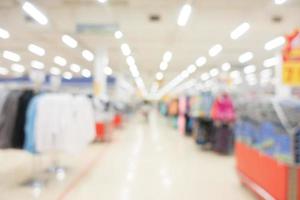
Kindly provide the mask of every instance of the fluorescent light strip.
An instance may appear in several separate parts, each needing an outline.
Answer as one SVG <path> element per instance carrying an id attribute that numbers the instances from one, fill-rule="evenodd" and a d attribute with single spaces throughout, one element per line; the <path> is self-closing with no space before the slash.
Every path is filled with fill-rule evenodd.
<path id="1" fill-rule="evenodd" d="M 287 2 L 287 0 L 274 0 L 274 4 L 279 5 L 281 5 Z"/>
<path id="2" fill-rule="evenodd" d="M 173 55 L 172 52 L 168 51 L 166 52 L 165 53 L 163 57 L 163 61 L 167 63 L 169 63 L 171 60 Z"/>
<path id="3" fill-rule="evenodd" d="M 4 52 L 3 50 L 3 58 L 4 58 L 11 61 L 15 62 L 19 62 L 21 59 L 20 55 L 11 51 L 9 51 L 5 50 Z"/>
<path id="4" fill-rule="evenodd" d="M 83 59 L 84 57 L 87 61 L 91 61 L 90 62 L 94 60 L 94 55 L 91 51 L 87 50 L 83 50 L 82 53 Z"/>
<path id="5" fill-rule="evenodd" d="M 22 7 L 25 12 L 35 20 L 42 25 L 44 25 L 48 24 L 48 20 L 46 16 L 40 11 L 31 3 L 29 2 L 25 2 Z"/>
<path id="6" fill-rule="evenodd" d="M 86 78 L 90 78 L 92 74 L 90 70 L 86 69 L 83 69 L 81 72 L 82 76 Z"/>
<path id="7" fill-rule="evenodd" d="M 194 73 L 197 69 L 197 67 L 196 66 L 192 64 L 193 65 L 188 66 L 187 70 L 190 74 Z"/>
<path id="8" fill-rule="evenodd" d="M 60 69 L 56 67 L 52 67 L 50 70 L 50 73 L 54 75 L 60 75 L 61 74 L 61 70 Z"/>
<path id="9" fill-rule="evenodd" d="M 6 30 L 2 28 L 0 28 L 0 38 L 4 39 L 8 39 L 10 37 L 10 33 Z"/>
<path id="10" fill-rule="evenodd" d="M 25 67 L 24 66 L 20 64 L 15 63 L 11 65 L 11 70 L 18 73 L 24 73 L 25 71 Z"/>
<path id="11" fill-rule="evenodd" d="M 67 65 L 67 62 L 65 58 L 58 56 L 57 55 L 54 59 L 54 64 L 55 62 L 58 66 L 59 65 L 63 67 Z"/>
<path id="12" fill-rule="evenodd" d="M 104 74 L 108 76 L 112 75 L 113 72 L 111 68 L 107 66 L 107 67 L 104 68 Z"/>
<path id="13" fill-rule="evenodd" d="M 285 44 L 286 40 L 285 37 L 281 36 L 278 37 L 266 43 L 264 49 L 265 47 L 265 50 L 269 51 L 279 47 Z"/>
<path id="14" fill-rule="evenodd" d="M 243 23 L 236 28 L 236 29 L 232 31 L 230 35 L 231 39 L 236 40 L 238 39 L 246 33 L 250 28 L 250 27 L 249 23 L 245 22 Z"/>
<path id="15" fill-rule="evenodd" d="M 214 57 L 218 55 L 223 49 L 222 45 L 218 44 L 216 45 L 214 45 L 209 51 L 209 55 L 212 57 Z"/>
<path id="16" fill-rule="evenodd" d="M 128 66 L 135 65 L 135 60 L 133 56 L 128 56 L 126 59 L 126 61 L 128 65 Z"/>
<path id="17" fill-rule="evenodd" d="M 30 44 L 29 46 L 28 44 L 28 50 L 32 53 L 39 56 L 44 56 L 46 52 L 44 49 L 34 44 Z"/>
<path id="18" fill-rule="evenodd" d="M 168 63 L 164 62 L 161 62 L 160 66 L 160 70 L 164 71 L 167 70 L 168 66 Z"/>
<path id="19" fill-rule="evenodd" d="M 253 59 L 254 56 L 252 52 L 245 52 L 247 53 L 243 53 L 243 54 L 239 56 L 239 62 L 241 63 L 245 63 Z"/>
<path id="20" fill-rule="evenodd" d="M 192 8 L 190 4 L 185 4 L 182 8 L 179 14 L 179 16 L 177 22 L 178 26 L 181 26 L 182 27 L 186 25 L 190 17 L 192 10 Z"/>
<path id="21" fill-rule="evenodd" d="M 158 72 L 157 74 L 156 72 L 156 79 L 160 81 L 161 80 L 165 77 L 164 76 L 162 72 Z"/>
<path id="22" fill-rule="evenodd" d="M 202 57 L 204 56 L 200 57 L 196 60 L 196 65 L 199 67 L 201 67 L 205 65 L 207 61 L 206 57 Z"/>
<path id="23" fill-rule="evenodd" d="M 68 35 L 63 35 L 62 38 L 62 42 L 71 48 L 76 48 L 78 45 L 78 43 L 75 39 Z"/>
<path id="24" fill-rule="evenodd" d="M 73 72 L 78 73 L 81 71 L 81 67 L 77 64 L 71 64 L 70 66 L 70 70 Z"/>
<path id="25" fill-rule="evenodd" d="M 263 63 L 264 67 L 268 67 L 266 68 L 276 66 L 279 64 L 279 58 L 278 57 L 274 57 L 272 58 L 266 59 Z"/>
<path id="26" fill-rule="evenodd" d="M 31 65 L 33 68 L 41 70 L 45 68 L 45 67 L 44 63 L 41 62 L 36 60 L 32 60 L 34 61 L 31 61 Z"/>
<path id="27" fill-rule="evenodd" d="M 256 66 L 254 65 L 249 65 L 244 68 L 244 73 L 246 74 L 250 74 L 255 72 L 256 70 Z"/>
<path id="28" fill-rule="evenodd" d="M 211 69 L 209 73 L 211 77 L 214 77 L 218 75 L 219 74 L 219 70 L 215 68 L 213 69 Z"/>
<path id="29" fill-rule="evenodd" d="M 71 72 L 64 72 L 63 74 L 63 78 L 68 80 L 72 79 L 73 75 Z"/>
<path id="30" fill-rule="evenodd" d="M 116 31 L 114 34 L 115 38 L 117 39 L 121 39 L 123 37 L 123 33 L 120 31 Z"/>
<path id="31" fill-rule="evenodd" d="M 201 77 L 200 77 L 202 81 L 207 81 L 210 77 L 211 76 L 207 73 L 205 73 L 201 74 Z"/>
<path id="32" fill-rule="evenodd" d="M 221 67 L 222 70 L 225 71 L 225 72 L 230 70 L 231 68 L 231 64 L 227 62 L 228 63 L 224 63 Z"/>

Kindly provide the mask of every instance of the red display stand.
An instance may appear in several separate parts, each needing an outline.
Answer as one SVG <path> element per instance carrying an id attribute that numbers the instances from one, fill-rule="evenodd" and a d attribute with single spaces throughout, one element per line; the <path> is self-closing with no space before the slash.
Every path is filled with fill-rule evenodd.
<path id="1" fill-rule="evenodd" d="M 106 128 L 104 123 L 100 122 L 97 122 L 96 125 L 96 139 L 102 141 L 105 139 L 105 132 Z"/>
<path id="2" fill-rule="evenodd" d="M 122 123 L 122 115 L 118 114 L 116 114 L 113 121 L 114 125 L 114 127 L 120 127 Z"/>
<path id="3" fill-rule="evenodd" d="M 264 199 L 288 200 L 289 170 L 289 166 L 285 164 L 280 163 L 271 157 L 262 154 L 257 150 L 241 142 L 236 142 L 235 153 L 237 165 L 237 169 L 240 175 L 241 181 L 244 185 L 248 187 L 260 197 Z"/>

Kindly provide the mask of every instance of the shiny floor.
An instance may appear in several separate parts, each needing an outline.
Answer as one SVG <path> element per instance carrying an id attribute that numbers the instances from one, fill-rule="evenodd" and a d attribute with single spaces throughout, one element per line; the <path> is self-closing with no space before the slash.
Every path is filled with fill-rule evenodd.
<path id="1" fill-rule="evenodd" d="M 122 129 L 114 131 L 111 142 L 90 145 L 86 151 L 79 155 L 74 156 L 68 155 L 58 155 L 60 164 L 66 166 L 66 177 L 61 174 L 55 176 L 47 174 L 47 181 L 43 188 L 33 190 L 29 187 L 20 186 L 21 180 L 31 177 L 34 160 L 38 159 L 38 168 L 47 168 L 53 159 L 53 155 L 45 155 L 34 159 L 26 154 L 18 152 L 0 152 L 1 163 L 6 159 L 10 164 L 4 165 L 6 169 L 0 170 L 1 179 L 0 184 L 0 200 L 28 200 L 32 199 L 53 200 L 170 200 L 252 200 L 256 197 L 241 185 L 235 171 L 234 157 L 228 156 L 222 156 L 199 149 L 192 139 L 181 135 L 171 127 L 171 123 L 157 114 L 153 112 L 148 123 L 140 115 L 131 120 Z"/>

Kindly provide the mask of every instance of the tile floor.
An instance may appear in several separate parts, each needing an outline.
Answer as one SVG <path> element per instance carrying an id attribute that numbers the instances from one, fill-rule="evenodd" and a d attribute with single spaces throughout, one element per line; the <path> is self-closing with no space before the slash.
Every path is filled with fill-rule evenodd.
<path id="1" fill-rule="evenodd" d="M 133 119 L 120 130 L 115 131 L 111 142 L 91 145 L 79 155 L 60 155 L 59 160 L 61 164 L 67 167 L 66 177 L 60 176 L 61 181 L 47 173 L 47 183 L 41 191 L 20 186 L 20 182 L 32 176 L 32 158 L 23 152 L 10 152 L 10 154 L 17 155 L 20 159 L 15 156 L 7 156 L 9 152 L 0 152 L 0 162 L 5 162 L 4 156 L 8 162 L 16 165 L 6 166 L 7 170 L 0 170 L 0 184 L 0 200 L 29 200 L 33 199 L 52 200 L 166 200 L 251 200 L 255 199 L 254 195 L 241 186 L 235 171 L 234 157 L 228 156 L 222 156 L 209 152 L 205 152 L 198 148 L 192 139 L 181 135 L 173 128 L 167 120 L 153 113 L 148 124 L 138 117 Z M 40 170 L 50 165 L 52 156 L 45 155 L 35 159 Z"/>

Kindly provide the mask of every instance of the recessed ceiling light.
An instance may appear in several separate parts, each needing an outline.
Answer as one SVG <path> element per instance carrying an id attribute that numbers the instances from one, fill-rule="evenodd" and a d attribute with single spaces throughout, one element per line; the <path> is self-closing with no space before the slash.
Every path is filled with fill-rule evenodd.
<path id="1" fill-rule="evenodd" d="M 77 64 L 71 64 L 70 66 L 70 70 L 76 73 L 79 73 L 81 69 L 81 67 Z"/>
<path id="2" fill-rule="evenodd" d="M 64 72 L 63 74 L 63 78 L 68 80 L 72 79 L 73 75 L 71 72 Z"/>
<path id="3" fill-rule="evenodd" d="M 8 39 L 10 36 L 9 32 L 6 30 L 2 28 L 0 28 L 0 38 L 4 39 Z"/>
<path id="4" fill-rule="evenodd" d="M 223 48 L 222 45 L 218 44 L 216 45 L 215 45 L 209 50 L 209 54 L 211 57 L 215 57 L 216 56 L 221 52 Z"/>
<path id="5" fill-rule="evenodd" d="M 203 73 L 201 76 L 201 80 L 204 81 L 208 80 L 210 77 L 211 76 L 207 73 Z"/>
<path id="6" fill-rule="evenodd" d="M 83 69 L 81 73 L 83 77 L 88 78 L 90 78 L 92 74 L 91 75 L 91 71 L 87 69 Z"/>
<path id="7" fill-rule="evenodd" d="M 113 72 L 111 68 L 109 67 L 105 67 L 104 69 L 104 73 L 108 76 L 112 75 Z"/>
<path id="8" fill-rule="evenodd" d="M 228 63 L 224 63 L 221 67 L 223 71 L 229 71 L 231 68 L 231 64 L 227 62 Z"/>
<path id="9" fill-rule="evenodd" d="M 167 70 L 168 66 L 168 63 L 167 63 L 163 61 L 163 62 L 160 63 L 160 70 L 164 71 Z"/>
<path id="10" fill-rule="evenodd" d="M 91 51 L 87 50 L 83 50 L 82 53 L 83 59 L 84 57 L 87 61 L 91 61 L 90 62 L 94 60 L 94 55 Z"/>
<path id="11" fill-rule="evenodd" d="M 207 60 L 206 57 L 202 57 L 204 56 L 200 57 L 196 60 L 196 65 L 199 67 L 201 67 L 206 64 Z"/>
<path id="12" fill-rule="evenodd" d="M 45 50 L 42 48 L 34 44 L 30 44 L 29 46 L 28 44 L 28 50 L 32 53 L 39 56 L 44 56 L 45 54 Z"/>
<path id="13" fill-rule="evenodd" d="M 247 32 L 250 28 L 250 27 L 249 23 L 245 22 L 243 23 L 236 28 L 236 29 L 231 32 L 231 35 L 230 35 L 233 40 L 237 40 L 238 39 Z"/>
<path id="14" fill-rule="evenodd" d="M 62 38 L 63 43 L 70 47 L 71 48 L 76 48 L 78 45 L 78 43 L 75 39 L 68 35 L 63 35 Z"/>
<path id="15" fill-rule="evenodd" d="M 61 74 L 61 70 L 60 69 L 56 67 L 52 67 L 50 70 L 50 73 L 54 75 L 60 75 Z"/>
<path id="16" fill-rule="evenodd" d="M 35 20 L 42 25 L 44 25 L 48 24 L 48 20 L 46 16 L 40 11 L 31 3 L 29 2 L 25 2 L 22 7 L 25 12 Z"/>
<path id="17" fill-rule="evenodd" d="M 56 63 L 58 65 L 62 66 L 62 67 L 67 65 L 67 62 L 65 58 L 59 56 L 55 56 L 57 57 L 54 57 L 54 63 Z"/>
<path id="18" fill-rule="evenodd" d="M 121 45 L 121 50 L 124 56 L 129 56 L 131 54 L 131 50 L 128 44 L 125 43 Z"/>
<path id="19" fill-rule="evenodd" d="M 99 3 L 107 3 L 108 0 L 98 0 Z"/>
<path id="20" fill-rule="evenodd" d="M 245 52 L 247 53 L 243 53 L 243 54 L 239 56 L 239 62 L 241 63 L 245 63 L 253 59 L 254 56 L 252 52 Z"/>
<path id="21" fill-rule="evenodd" d="M 219 70 L 215 68 L 213 69 L 211 69 L 209 73 L 211 77 L 214 77 L 218 75 L 219 74 Z"/>
<path id="22" fill-rule="evenodd" d="M 186 25 L 190 17 L 192 10 L 192 6 L 190 4 L 186 4 L 181 8 L 178 18 L 177 23 L 178 25 L 183 27 L 184 26 Z"/>
<path id="23" fill-rule="evenodd" d="M 24 66 L 20 64 L 15 63 L 11 65 L 11 70 L 18 73 L 24 73 L 25 71 L 25 67 Z"/>
<path id="24" fill-rule="evenodd" d="M 286 40 L 285 37 L 281 36 L 278 37 L 266 43 L 264 48 L 269 51 L 279 47 L 285 44 Z"/>
<path id="25" fill-rule="evenodd" d="M 190 65 L 190 67 L 189 65 L 187 69 L 190 74 L 194 73 L 197 69 L 198 68 L 194 65 Z"/>
<path id="26" fill-rule="evenodd" d="M 239 78 L 241 76 L 239 71 L 235 70 L 235 71 L 230 72 L 230 77 L 233 78 Z"/>
<path id="27" fill-rule="evenodd" d="M 116 31 L 114 34 L 115 38 L 117 39 L 121 39 L 123 37 L 123 33 L 120 31 Z"/>
<path id="28" fill-rule="evenodd" d="M 9 51 L 5 50 L 3 53 L 3 58 L 4 58 L 11 61 L 15 62 L 19 62 L 21 59 L 20 55 L 18 55 L 18 54 L 11 51 Z"/>
<path id="29" fill-rule="evenodd" d="M 40 69 L 38 70 L 44 69 L 45 66 L 44 63 L 41 62 L 36 60 L 32 60 L 34 61 L 31 61 L 31 66 L 36 69 Z"/>
<path id="30" fill-rule="evenodd" d="M 163 61 L 167 63 L 169 63 L 171 61 L 172 57 L 172 52 L 168 51 L 166 52 L 165 53 L 163 57 Z"/>
<path id="31" fill-rule="evenodd" d="M 128 66 L 135 65 L 135 60 L 133 56 L 128 56 L 126 59 L 126 61 L 128 65 Z"/>
<path id="32" fill-rule="evenodd" d="M 157 74 L 156 72 L 156 79 L 158 80 L 162 80 L 164 76 L 162 72 L 158 72 Z"/>

